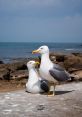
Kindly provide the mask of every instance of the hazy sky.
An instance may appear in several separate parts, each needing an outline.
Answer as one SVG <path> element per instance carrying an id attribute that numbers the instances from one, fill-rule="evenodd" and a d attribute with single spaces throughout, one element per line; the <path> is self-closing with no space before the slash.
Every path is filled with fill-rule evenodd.
<path id="1" fill-rule="evenodd" d="M 82 0 L 0 0 L 0 41 L 6 41 L 16 42 L 14 41 L 21 42 L 26 42 L 30 41 L 39 42 L 43 41 L 50 42 L 54 41 L 55 42 L 82 42 Z"/>

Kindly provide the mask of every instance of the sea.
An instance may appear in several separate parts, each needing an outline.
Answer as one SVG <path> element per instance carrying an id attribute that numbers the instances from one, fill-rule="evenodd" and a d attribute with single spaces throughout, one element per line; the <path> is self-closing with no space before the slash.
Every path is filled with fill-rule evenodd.
<path id="1" fill-rule="evenodd" d="M 28 58 L 32 57 L 33 58 L 39 56 L 39 55 L 34 54 L 33 56 L 32 51 L 33 50 L 34 50 L 38 48 L 43 45 L 47 45 L 50 49 L 51 52 L 55 52 L 70 53 L 75 53 L 73 52 L 78 53 L 78 52 L 82 53 L 82 43 L 54 43 L 50 42 L 52 43 L 44 42 L 46 43 L 42 42 L 41 43 L 37 42 L 36 43 L 30 42 L 0 42 L 0 60 L 1 60 L 6 63 L 10 62 L 11 61 L 13 60 L 11 59 L 24 58 Z"/>

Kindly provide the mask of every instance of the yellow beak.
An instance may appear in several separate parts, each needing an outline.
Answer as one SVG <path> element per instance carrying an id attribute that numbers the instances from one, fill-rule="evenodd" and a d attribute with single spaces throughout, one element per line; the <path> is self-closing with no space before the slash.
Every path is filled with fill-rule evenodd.
<path id="1" fill-rule="evenodd" d="M 39 53 L 39 50 L 35 50 L 31 52 L 33 53 L 31 54 Z"/>
<path id="2" fill-rule="evenodd" d="M 37 65 L 41 64 L 37 61 L 35 61 L 35 64 Z"/>

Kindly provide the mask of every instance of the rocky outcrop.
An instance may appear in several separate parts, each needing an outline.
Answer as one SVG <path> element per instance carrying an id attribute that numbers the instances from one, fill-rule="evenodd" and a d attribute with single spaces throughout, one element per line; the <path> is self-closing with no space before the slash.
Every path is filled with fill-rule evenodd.
<path id="1" fill-rule="evenodd" d="M 25 78 L 27 79 L 28 77 L 28 71 L 26 70 L 18 70 L 13 72 L 12 72 L 10 77 L 11 77 L 12 80 L 21 80 Z"/>
<path id="2" fill-rule="evenodd" d="M 80 57 L 82 57 L 82 53 L 71 53 L 74 55 Z"/>
<path id="3" fill-rule="evenodd" d="M 17 62 L 15 59 L 16 62 L 10 63 L 11 64 L 7 63 L 9 64 L 0 64 L 0 79 L 3 80 L 13 80 L 11 79 L 15 80 L 13 79 L 17 80 L 15 79 L 20 79 L 28 77 L 28 72 L 27 65 L 26 65 L 29 60 L 33 60 L 33 58 L 31 59 L 24 59 L 23 61 L 23 58 L 21 62 L 19 58 L 19 62 L 17 58 Z M 40 60 L 36 58 L 34 60 L 38 61 Z"/>
<path id="4" fill-rule="evenodd" d="M 14 81 L 14 86 L 19 87 L 21 87 L 22 83 L 24 87 L 25 85 L 25 84 L 28 78 L 28 70 L 26 65 L 29 60 L 35 60 L 40 62 L 41 61 L 40 56 L 39 58 L 35 59 L 37 58 L 33 59 L 34 58 L 30 59 L 26 59 L 18 60 L 18 59 L 13 62 L 14 63 L 6 64 L 0 64 L 0 82 L 1 84 L 1 85 L 4 83 L 1 83 L 2 82 L 4 81 L 5 83 L 6 81 L 11 83 L 11 81 Z M 65 54 L 61 53 L 50 53 L 50 58 L 52 61 L 53 62 L 60 65 L 61 66 L 69 72 L 71 76 L 71 81 L 82 81 L 82 54 L 80 53 Z"/>
<path id="5" fill-rule="evenodd" d="M 56 63 L 60 65 L 68 71 L 71 75 L 73 79 L 71 80 L 80 80 L 81 82 L 82 78 L 82 53 L 78 53 L 66 54 L 58 53 L 54 54 L 56 53 L 51 53 L 50 56 L 51 60 L 55 63 Z"/>

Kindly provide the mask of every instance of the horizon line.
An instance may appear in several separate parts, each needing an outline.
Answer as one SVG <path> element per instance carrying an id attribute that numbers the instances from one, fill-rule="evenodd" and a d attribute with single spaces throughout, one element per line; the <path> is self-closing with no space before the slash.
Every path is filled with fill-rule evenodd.
<path id="1" fill-rule="evenodd" d="M 32 42 L 28 41 L 6 41 L 8 42 L 4 41 L 1 41 L 0 43 L 82 43 L 82 42 L 53 42 L 55 41 L 49 42 L 50 41 L 46 42 L 41 41 L 43 42 L 38 41 L 40 42 L 37 41 L 35 42 L 30 41 Z"/>

